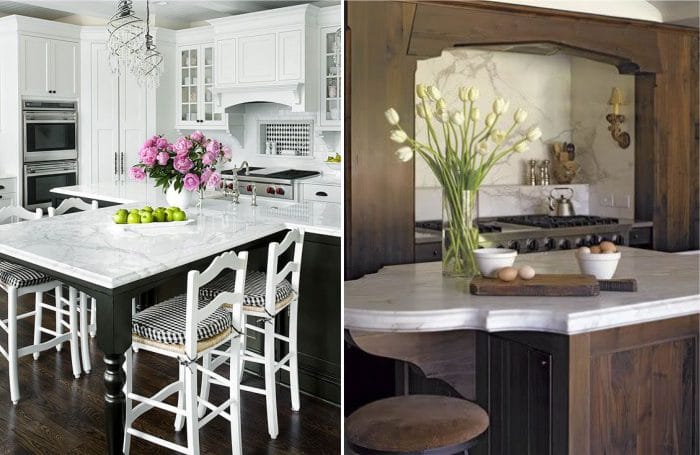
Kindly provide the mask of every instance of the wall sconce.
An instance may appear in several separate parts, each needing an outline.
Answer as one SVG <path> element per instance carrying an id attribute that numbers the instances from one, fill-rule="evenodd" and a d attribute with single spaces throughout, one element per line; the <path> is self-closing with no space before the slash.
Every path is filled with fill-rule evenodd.
<path id="1" fill-rule="evenodd" d="M 607 128 L 611 133 L 612 137 L 618 144 L 621 148 L 625 149 L 629 147 L 631 141 L 630 136 L 627 132 L 621 132 L 621 126 L 625 119 L 624 115 L 619 114 L 619 107 L 623 102 L 621 93 L 618 87 L 613 87 L 610 99 L 609 99 L 608 104 L 612 106 L 612 113 L 606 115 L 606 119 L 611 125 Z"/>

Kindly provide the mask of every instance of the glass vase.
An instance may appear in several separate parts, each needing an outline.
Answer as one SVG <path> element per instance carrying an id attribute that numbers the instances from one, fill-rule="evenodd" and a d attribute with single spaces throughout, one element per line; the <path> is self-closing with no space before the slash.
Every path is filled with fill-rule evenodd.
<path id="1" fill-rule="evenodd" d="M 478 248 L 479 236 L 477 221 L 477 190 L 466 190 L 458 192 L 443 191 L 443 220 L 442 243 L 442 265 L 443 275 L 447 277 L 455 277 L 470 278 L 479 274 L 474 251 Z"/>

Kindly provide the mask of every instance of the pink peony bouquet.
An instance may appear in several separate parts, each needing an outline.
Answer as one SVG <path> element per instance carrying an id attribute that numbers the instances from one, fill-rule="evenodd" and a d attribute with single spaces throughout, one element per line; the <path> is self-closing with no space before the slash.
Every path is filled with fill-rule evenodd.
<path id="1" fill-rule="evenodd" d="M 217 187 L 221 181 L 221 176 L 215 169 L 216 165 L 223 163 L 231 159 L 231 149 L 215 140 L 207 139 L 201 131 L 196 131 L 188 136 L 182 136 L 173 143 L 161 136 L 154 136 L 146 140 L 139 151 L 140 161 L 129 170 L 130 177 L 136 180 L 143 180 L 147 174 L 155 181 L 155 185 L 163 187 L 164 191 L 172 184 L 177 192 L 183 189 L 190 191 L 194 191 Z"/>

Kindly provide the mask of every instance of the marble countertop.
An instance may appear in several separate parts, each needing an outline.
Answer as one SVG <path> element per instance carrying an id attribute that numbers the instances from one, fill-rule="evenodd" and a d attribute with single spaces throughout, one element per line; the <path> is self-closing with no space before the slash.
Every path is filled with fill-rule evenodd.
<path id="1" fill-rule="evenodd" d="M 305 204 L 292 204 L 283 208 L 275 204 L 261 203 L 257 208 L 241 203 L 236 207 L 228 201 L 213 199 L 205 201 L 201 213 L 195 208 L 188 210 L 189 217 L 196 219 L 194 223 L 182 226 L 167 225 L 146 231 L 124 225 L 115 225 L 112 221 L 113 207 L 0 226 L 0 252 L 110 289 L 204 258 L 264 237 L 288 228 L 299 227 L 330 235 L 338 229 L 323 225 L 325 207 L 317 207 Z M 124 204 L 126 209 L 140 207 L 143 203 Z M 330 218 L 335 218 L 340 213 L 334 213 Z"/>
<path id="2" fill-rule="evenodd" d="M 249 219 L 259 219 L 263 216 L 275 223 L 282 224 L 284 228 L 299 228 L 305 231 L 325 235 L 340 237 L 342 229 L 342 214 L 337 204 L 333 204 L 321 202 L 312 202 L 296 203 L 291 201 L 277 200 L 268 200 L 264 198 L 257 198 L 258 207 L 250 207 L 250 197 L 241 196 L 239 205 L 235 206 L 228 200 L 220 199 L 220 194 L 215 192 L 208 192 L 205 201 L 205 207 L 214 210 L 220 210 L 229 211 L 235 208 L 239 216 Z M 55 193 L 123 204 L 140 203 L 154 206 L 167 206 L 162 190 L 144 182 L 111 183 L 96 185 L 80 185 L 55 188 L 50 191 Z"/>
<path id="3" fill-rule="evenodd" d="M 622 256 L 614 278 L 637 278 L 638 293 L 605 292 L 593 297 L 509 297 L 475 296 L 469 293 L 469 280 L 447 279 L 442 278 L 440 262 L 391 266 L 357 280 L 345 282 L 345 329 L 364 331 L 399 332 L 427 332 L 463 329 L 477 329 L 491 332 L 519 330 L 574 334 L 700 313 L 699 255 L 683 255 L 622 247 Z M 580 273 L 572 250 L 520 255 L 515 265 L 531 264 L 539 273 Z"/>

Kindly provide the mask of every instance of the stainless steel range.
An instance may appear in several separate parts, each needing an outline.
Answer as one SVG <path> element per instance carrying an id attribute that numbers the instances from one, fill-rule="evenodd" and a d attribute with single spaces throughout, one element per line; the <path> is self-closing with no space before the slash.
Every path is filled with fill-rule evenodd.
<path id="1" fill-rule="evenodd" d="M 592 216 L 574 216 L 560 217 L 545 215 L 523 215 L 492 218 L 481 218 L 478 222 L 482 246 L 504 247 L 514 249 L 521 253 L 526 253 L 564 249 L 570 249 L 597 244 L 604 240 L 608 240 L 620 245 L 628 245 L 632 220 L 622 220 L 615 218 Z M 416 261 L 437 260 L 441 256 L 440 248 L 442 220 L 416 222 Z"/>
<path id="2" fill-rule="evenodd" d="M 243 169 L 229 170 L 222 171 L 222 178 L 225 184 L 228 188 L 233 189 L 235 185 L 241 195 L 252 195 L 254 191 L 256 196 L 270 198 L 291 200 L 295 200 L 295 190 L 294 185 L 295 181 L 310 178 L 321 174 L 317 171 L 300 170 L 280 168 L 247 167 Z M 234 171 L 237 171 L 236 176 L 234 176 Z"/>

